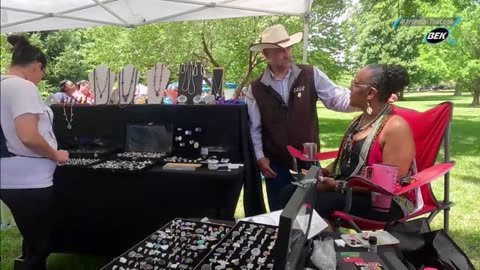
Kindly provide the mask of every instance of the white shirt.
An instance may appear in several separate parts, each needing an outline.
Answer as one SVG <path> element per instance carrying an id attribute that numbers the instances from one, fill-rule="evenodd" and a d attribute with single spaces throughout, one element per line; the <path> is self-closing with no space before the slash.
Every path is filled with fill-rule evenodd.
<path id="1" fill-rule="evenodd" d="M 349 105 L 350 99 L 350 90 L 338 86 L 334 83 L 321 71 L 317 67 L 313 67 L 314 73 L 314 79 L 315 89 L 318 97 L 327 108 L 337 111 L 347 112 L 357 110 Z M 264 157 L 261 129 L 261 117 L 258 105 L 253 95 L 252 90 L 250 85 L 246 95 L 246 101 L 248 109 L 250 129 L 250 133 L 252 138 L 256 159 L 258 160 Z M 288 105 L 290 91 L 290 87 L 294 80 L 294 73 L 299 72 L 299 68 L 294 63 L 282 80 L 275 78 L 268 65 L 263 74 L 262 80 L 266 85 L 270 85 L 275 91 L 279 93 L 286 105 Z M 297 72 L 292 72 L 294 68 Z"/>
<path id="2" fill-rule="evenodd" d="M 0 99 L 0 120 L 7 143 L 8 150 L 17 156 L 5 158 L 1 158 L 0 164 L 1 176 L 0 189 L 13 189 L 42 188 L 51 186 L 54 172 L 56 167 L 56 162 L 47 158 L 44 158 L 24 145 L 17 136 L 16 132 L 14 119 L 19 116 L 26 113 L 39 114 L 39 122 L 38 127 L 40 135 L 43 136 L 52 148 L 57 149 L 57 142 L 52 128 L 53 114 L 50 108 L 45 105 L 41 99 L 37 88 L 32 82 L 16 76 L 1 75 Z"/>

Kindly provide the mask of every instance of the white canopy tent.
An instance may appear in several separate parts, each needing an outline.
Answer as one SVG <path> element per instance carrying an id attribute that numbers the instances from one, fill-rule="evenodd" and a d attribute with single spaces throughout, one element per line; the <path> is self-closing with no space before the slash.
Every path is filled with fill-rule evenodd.
<path id="1" fill-rule="evenodd" d="M 79 28 L 103 25 L 114 25 L 128 27 L 134 27 L 156 22 L 169 21 L 180 21 L 214 19 L 253 16 L 278 15 L 288 15 L 304 17 L 304 45 L 303 62 L 306 62 L 306 52 L 308 41 L 308 19 L 311 10 L 312 0 L 171 0 L 44 0 L 1 0 L 1 32 L 24 32 Z"/>

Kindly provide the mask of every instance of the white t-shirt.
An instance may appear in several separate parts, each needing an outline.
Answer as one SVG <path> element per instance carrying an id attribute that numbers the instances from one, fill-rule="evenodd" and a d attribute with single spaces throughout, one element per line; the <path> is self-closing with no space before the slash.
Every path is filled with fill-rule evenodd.
<path id="1" fill-rule="evenodd" d="M 18 116 L 27 113 L 39 114 L 39 132 L 52 147 L 57 150 L 57 142 L 52 128 L 53 114 L 50 108 L 45 105 L 41 99 L 37 88 L 32 82 L 16 76 L 1 75 L 0 100 L 0 119 L 2 127 L 7 143 L 7 147 L 9 151 L 17 156 L 0 159 L 0 171 L 1 169 L 0 186 L 1 189 L 15 189 L 42 188 L 51 186 L 54 172 L 56 167 L 56 162 L 48 158 L 44 158 L 24 145 L 17 136 L 16 132 L 14 119 Z"/>

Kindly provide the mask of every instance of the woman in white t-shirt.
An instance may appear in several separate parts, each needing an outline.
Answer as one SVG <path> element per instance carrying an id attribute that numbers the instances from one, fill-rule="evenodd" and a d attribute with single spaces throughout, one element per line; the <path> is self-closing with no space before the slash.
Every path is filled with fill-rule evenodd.
<path id="1" fill-rule="evenodd" d="M 8 36 L 7 41 L 13 45 L 11 65 L 7 74 L 1 76 L 0 98 L 1 148 L 1 157 L 0 166 L 1 170 L 0 198 L 10 209 L 20 232 L 23 237 L 23 258 L 22 269 L 46 270 L 46 260 L 49 254 L 49 241 L 51 234 L 52 209 L 51 208 L 53 191 L 52 186 L 53 174 L 57 165 L 66 162 L 68 158 L 68 152 L 64 150 L 57 150 L 57 142 L 52 129 L 53 113 L 42 101 L 36 85 L 43 78 L 46 65 L 46 58 L 39 48 L 32 45 L 23 36 Z"/>

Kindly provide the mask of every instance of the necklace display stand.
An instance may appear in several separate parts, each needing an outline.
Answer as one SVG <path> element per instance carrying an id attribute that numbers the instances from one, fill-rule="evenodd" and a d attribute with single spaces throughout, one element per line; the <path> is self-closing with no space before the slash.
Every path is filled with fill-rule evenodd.
<path id="1" fill-rule="evenodd" d="M 216 100 L 220 97 L 224 96 L 223 90 L 224 78 L 224 68 L 222 67 L 217 67 L 219 68 L 214 68 L 212 74 L 212 79 L 211 94 L 215 96 Z"/>
<path id="2" fill-rule="evenodd" d="M 164 94 L 164 89 L 166 89 L 171 73 L 165 65 L 158 62 L 154 67 L 147 71 L 147 76 L 148 98 L 148 104 L 161 104 Z"/>
<path id="3" fill-rule="evenodd" d="M 132 104 L 134 100 L 135 93 L 139 80 L 139 73 L 137 69 L 131 64 L 129 64 L 118 73 L 118 96 L 120 101 L 119 104 Z"/>
<path id="4" fill-rule="evenodd" d="M 201 96 L 202 92 L 203 71 L 204 69 L 203 64 L 199 62 L 194 63 L 190 62 L 190 63 L 180 65 L 179 80 L 179 85 L 178 89 L 179 95 L 183 95 L 187 97 L 187 104 L 194 104 L 193 100 L 195 96 Z"/>
<path id="5" fill-rule="evenodd" d="M 95 69 L 91 72 L 90 72 L 88 76 L 91 83 L 92 90 L 94 94 L 94 105 L 104 104 L 108 103 L 111 96 L 111 92 L 113 84 L 115 80 L 115 73 L 111 71 L 108 67 L 102 64 L 95 67 Z"/>

